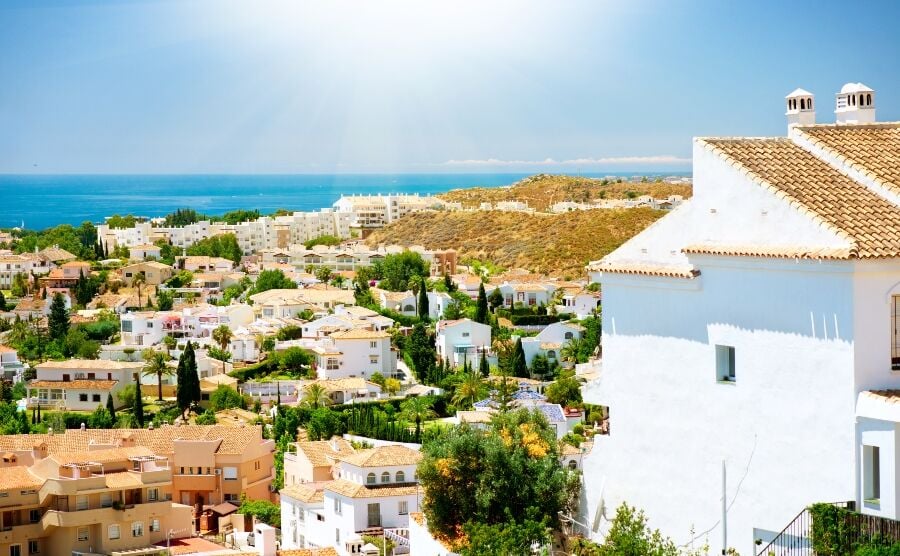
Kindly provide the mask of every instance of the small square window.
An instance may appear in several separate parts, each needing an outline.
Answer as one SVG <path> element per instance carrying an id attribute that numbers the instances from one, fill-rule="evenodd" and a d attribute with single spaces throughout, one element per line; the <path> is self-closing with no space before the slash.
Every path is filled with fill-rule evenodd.
<path id="1" fill-rule="evenodd" d="M 88 400 L 88 395 L 85 393 L 81 394 L 79 394 L 79 401 L 83 402 L 87 402 Z"/>
<path id="2" fill-rule="evenodd" d="M 733 346 L 719 345 L 715 345 L 717 381 L 722 382 L 727 382 L 732 383 L 736 381 L 735 362 L 735 349 Z"/>
<path id="3" fill-rule="evenodd" d="M 118 524 L 114 524 L 109 526 L 108 531 L 108 538 L 111 540 L 115 540 L 120 539 L 120 528 Z"/>
<path id="4" fill-rule="evenodd" d="M 77 541 L 89 541 L 89 527 L 80 527 L 77 531 Z"/>
<path id="5" fill-rule="evenodd" d="M 161 528 L 160 520 L 155 518 L 151 520 L 150 525 L 150 531 L 153 532 L 158 532 L 162 529 Z"/>
<path id="6" fill-rule="evenodd" d="M 133 522 L 132 525 L 132 537 L 142 537 L 144 533 L 144 529 L 143 522 Z"/>
<path id="7" fill-rule="evenodd" d="M 93 394 L 92 397 L 92 401 L 95 402 L 100 402 L 100 400 L 101 396 L 98 394 Z"/>

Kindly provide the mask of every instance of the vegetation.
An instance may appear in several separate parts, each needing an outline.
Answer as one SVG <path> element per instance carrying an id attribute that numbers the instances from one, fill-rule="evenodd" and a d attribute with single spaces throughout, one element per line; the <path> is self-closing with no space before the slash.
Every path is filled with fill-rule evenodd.
<path id="1" fill-rule="evenodd" d="M 602 198 L 609 199 L 619 199 L 632 198 L 647 194 L 659 199 L 673 195 L 691 196 L 692 186 L 682 184 L 617 182 L 611 183 L 605 180 L 571 176 L 539 174 L 524 179 L 507 188 L 469 188 L 456 190 L 440 195 L 443 200 L 454 202 L 461 202 L 466 208 L 478 208 L 482 202 L 517 201 L 526 202 L 530 208 L 540 211 L 547 211 L 552 203 L 564 201 L 586 202 Z M 635 196 L 629 198 L 629 192 Z"/>
<path id="2" fill-rule="evenodd" d="M 304 243 L 305 249 L 312 249 L 315 245 L 335 246 L 341 244 L 341 238 L 331 235 L 323 235 L 316 238 L 310 240 Z"/>
<path id="3" fill-rule="evenodd" d="M 486 259 L 506 268 L 522 268 L 555 276 L 582 275 L 585 263 L 601 258 L 650 225 L 666 213 L 647 208 L 634 209 L 598 209 L 555 215 L 540 215 L 495 211 L 457 212 L 419 212 L 411 214 L 372 233 L 366 240 L 371 247 L 379 244 L 422 245 L 437 249 L 455 248 L 462 259 Z"/>
<path id="4" fill-rule="evenodd" d="M 215 412 L 227 409 L 236 408 L 246 409 L 246 400 L 237 390 L 225 385 L 219 385 L 215 391 L 210 395 L 210 407 Z"/>
<path id="5" fill-rule="evenodd" d="M 275 504 L 267 500 L 249 500 L 242 494 L 241 504 L 237 512 L 241 514 L 254 516 L 259 521 L 276 528 L 280 528 L 281 509 L 280 505 Z"/>
<path id="6" fill-rule="evenodd" d="M 176 393 L 177 403 L 183 418 L 192 405 L 200 401 L 201 394 L 194 349 L 192 343 L 188 342 L 185 349 L 180 356 L 177 369 L 177 386 Z"/>
<path id="7" fill-rule="evenodd" d="M 565 407 L 581 403 L 582 399 L 580 384 L 570 372 L 549 385 L 546 390 L 547 402 L 559 404 Z"/>
<path id="8" fill-rule="evenodd" d="M 419 253 L 407 250 L 400 253 L 386 255 L 383 260 L 376 262 L 372 267 L 373 278 L 379 281 L 379 288 L 391 291 L 407 291 L 417 282 L 421 279 L 427 279 L 430 274 L 430 266 Z"/>
<path id="9" fill-rule="evenodd" d="M 197 241 L 186 249 L 186 254 L 190 256 L 204 256 L 219 257 L 231 260 L 236 263 L 240 262 L 242 256 L 242 252 L 237 242 L 235 234 L 221 234 Z"/>
<path id="10" fill-rule="evenodd" d="M 195 418 L 195 424 L 200 425 L 213 425 L 217 424 L 217 419 L 214 411 L 208 409 L 202 413 Z"/>
<path id="11" fill-rule="evenodd" d="M 259 293 L 274 289 L 296 289 L 297 285 L 294 281 L 287 278 L 281 270 L 275 269 L 273 270 L 264 270 L 260 272 L 254 285 L 250 290 L 250 295 Z"/>
<path id="12" fill-rule="evenodd" d="M 174 374 L 172 370 L 167 364 L 170 358 L 167 353 L 150 349 L 145 349 L 142 355 L 146 363 L 143 370 L 145 375 L 155 376 L 158 384 L 158 400 L 163 401 L 162 390 L 162 386 L 163 378 Z"/>

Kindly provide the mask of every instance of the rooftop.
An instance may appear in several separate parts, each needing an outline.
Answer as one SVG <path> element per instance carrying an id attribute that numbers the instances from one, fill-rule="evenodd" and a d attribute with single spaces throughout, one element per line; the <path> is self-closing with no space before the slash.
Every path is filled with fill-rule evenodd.
<path id="1" fill-rule="evenodd" d="M 402 466 L 418 464 L 422 457 L 421 452 L 401 445 L 390 445 L 370 449 L 362 450 L 348 456 L 340 458 L 342 461 L 360 467 Z"/>

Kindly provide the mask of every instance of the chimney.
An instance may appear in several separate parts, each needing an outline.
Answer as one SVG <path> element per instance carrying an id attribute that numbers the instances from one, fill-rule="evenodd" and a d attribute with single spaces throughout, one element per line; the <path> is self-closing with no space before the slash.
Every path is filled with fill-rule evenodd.
<path id="1" fill-rule="evenodd" d="M 875 91 L 861 83 L 846 83 L 836 95 L 836 124 L 866 124 L 875 122 Z"/>
<path id="2" fill-rule="evenodd" d="M 796 126 L 809 126 L 815 124 L 814 95 L 802 88 L 798 88 L 786 96 L 786 115 L 789 129 Z"/>

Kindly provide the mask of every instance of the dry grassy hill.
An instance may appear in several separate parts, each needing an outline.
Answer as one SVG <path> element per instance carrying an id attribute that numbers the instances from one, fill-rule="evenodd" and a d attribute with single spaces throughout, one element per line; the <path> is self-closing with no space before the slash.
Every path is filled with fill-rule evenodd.
<path id="1" fill-rule="evenodd" d="M 660 182 L 609 182 L 605 184 L 602 179 L 557 175 L 538 174 L 524 179 L 508 187 L 494 188 L 471 188 L 454 190 L 438 196 L 446 201 L 461 202 L 465 208 L 476 208 L 483 202 L 513 201 L 515 200 L 527 202 L 530 207 L 540 211 L 545 211 L 554 203 L 564 201 L 585 202 L 602 198 L 609 199 L 627 198 L 629 192 L 639 195 L 649 194 L 656 198 L 663 198 L 673 195 L 691 196 L 691 186 L 683 184 L 672 184 Z"/>
<path id="2" fill-rule="evenodd" d="M 634 209 L 600 209 L 585 211 L 577 211 L 556 215 L 490 211 L 452 212 L 424 212 L 414 213 L 372 233 L 367 240 L 368 245 L 388 244 L 417 245 L 438 249 L 453 248 L 459 250 L 461 259 L 472 258 L 490 261 L 504 268 L 521 268 L 558 276 L 583 277 L 586 262 L 600 258 L 616 248 L 666 213 L 647 208 Z"/>

